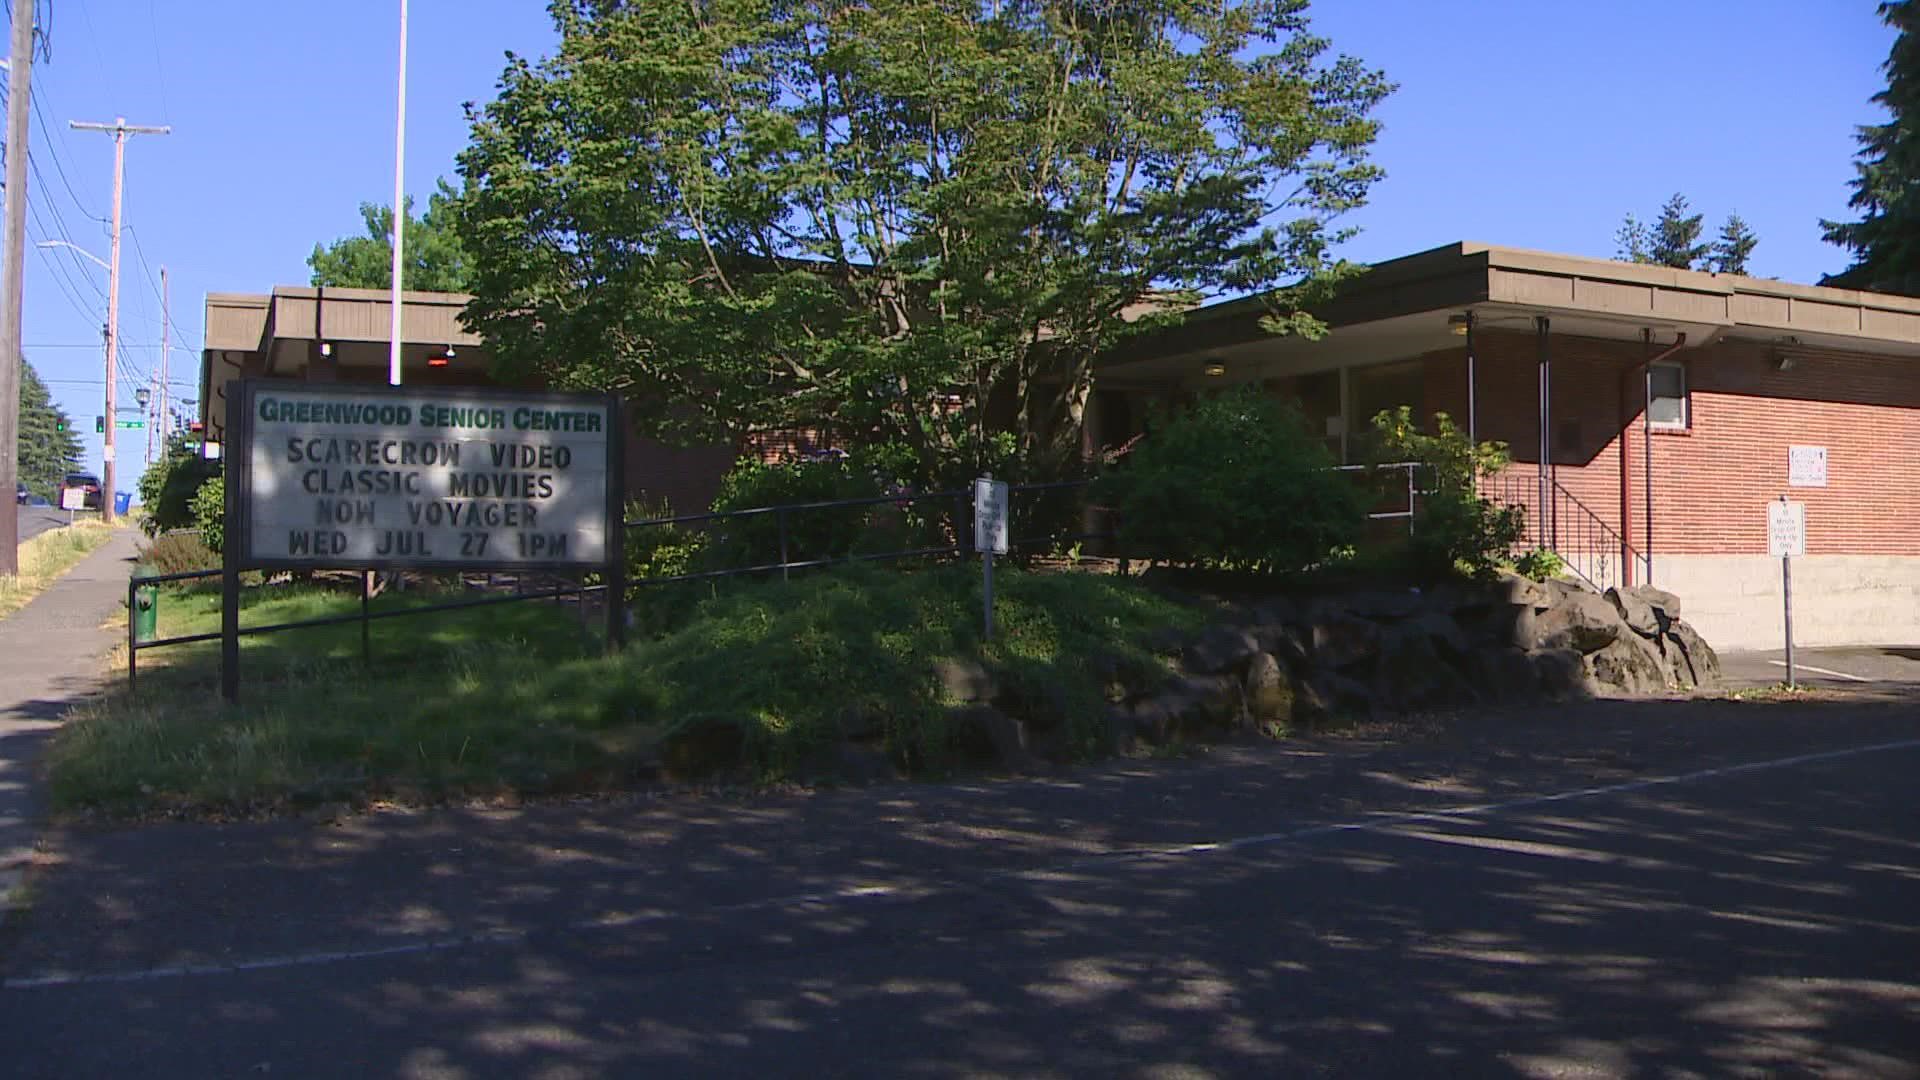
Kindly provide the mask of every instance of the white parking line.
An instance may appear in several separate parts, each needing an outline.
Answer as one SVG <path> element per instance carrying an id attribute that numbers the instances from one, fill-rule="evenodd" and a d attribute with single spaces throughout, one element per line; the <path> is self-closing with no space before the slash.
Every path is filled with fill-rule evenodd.
<path id="1" fill-rule="evenodd" d="M 1353 833 L 1396 834 L 1410 824 L 1458 821 L 1511 810 L 1670 786 L 1886 752 L 1920 749 L 1919 738 L 1776 758 L 1523 797 L 1505 801 L 1399 813 L 1190 844 L 1117 850 L 1040 867 L 993 871 L 969 880 L 923 881 L 910 886 L 871 884 L 767 898 L 685 912 L 653 911 L 608 914 L 546 927 L 508 928 L 358 949 L 280 955 L 219 963 L 180 965 L 95 973 L 59 972 L 4 979 L 0 989 L 15 991 L 212 976 L 369 960 L 482 946 L 516 944 L 538 936 L 588 933 L 689 918 L 785 908 L 821 908 L 865 901 L 915 899 L 995 880 L 1045 881 L 1058 874 L 1100 866 L 1181 859 Z"/>
<path id="2" fill-rule="evenodd" d="M 1865 683 L 1875 681 L 1870 679 L 1842 672 L 1810 665 L 1796 663 L 1794 667 L 1796 671 L 1806 671 L 1857 682 Z M 1783 668 L 1787 666 L 1783 660 L 1768 660 L 1770 664 Z"/>

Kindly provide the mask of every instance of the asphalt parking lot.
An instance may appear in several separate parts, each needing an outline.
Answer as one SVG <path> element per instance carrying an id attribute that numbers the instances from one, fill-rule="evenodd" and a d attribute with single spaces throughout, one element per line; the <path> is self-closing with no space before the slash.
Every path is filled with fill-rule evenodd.
<path id="1" fill-rule="evenodd" d="M 1796 683 L 1825 689 L 1898 689 L 1920 685 L 1920 645 L 1900 647 L 1858 647 L 1796 648 L 1794 658 Z M 1722 653 L 1721 657 L 1729 688 L 1740 689 L 1777 685 L 1785 680 L 1787 672 L 1784 649 L 1763 651 Z"/>

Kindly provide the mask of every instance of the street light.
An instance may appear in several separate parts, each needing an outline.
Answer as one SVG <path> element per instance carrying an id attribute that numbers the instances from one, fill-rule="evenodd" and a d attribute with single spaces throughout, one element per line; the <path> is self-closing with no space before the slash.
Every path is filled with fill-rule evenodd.
<path id="1" fill-rule="evenodd" d="M 36 243 L 36 246 L 43 249 L 66 248 L 78 253 L 98 265 L 103 269 L 111 272 L 111 266 L 106 260 L 102 259 L 76 244 L 63 240 L 47 240 Z"/>
<path id="2" fill-rule="evenodd" d="M 105 477 L 102 511 L 102 518 L 110 522 L 113 514 L 114 464 L 114 434 L 117 415 L 115 391 L 115 337 L 117 333 L 114 306 L 111 302 L 107 330 L 105 372 L 105 405 L 103 427 L 103 472 Z M 109 274 L 110 285 L 118 289 L 112 264 L 72 242 L 63 240 L 43 240 L 35 245 L 42 249 L 65 248 L 78 254 L 98 265 Z"/>

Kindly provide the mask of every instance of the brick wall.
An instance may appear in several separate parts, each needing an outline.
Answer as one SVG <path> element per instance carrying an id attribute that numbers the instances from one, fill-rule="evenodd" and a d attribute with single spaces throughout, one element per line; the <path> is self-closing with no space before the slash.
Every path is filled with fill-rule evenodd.
<path id="1" fill-rule="evenodd" d="M 1753 554 L 1765 552 L 1765 502 L 1783 493 L 1807 504 L 1810 554 L 1920 555 L 1920 360 L 1856 356 L 1801 357 L 1790 371 L 1778 372 L 1766 345 L 1738 342 L 1684 350 L 1675 357 L 1687 366 L 1692 421 L 1686 430 L 1653 432 L 1654 552 L 1662 554 Z M 1612 529 L 1620 529 L 1620 455 L 1623 425 L 1631 479 L 1631 543 L 1645 545 L 1639 377 L 1630 380 L 1623 405 L 1621 375 L 1641 359 L 1640 345 L 1555 335 L 1551 340 L 1552 369 L 1551 456 L 1559 482 Z M 1477 332 L 1478 436 L 1511 444 L 1513 486 L 1530 492 L 1539 454 L 1537 345 L 1531 333 Z M 1459 348 L 1426 357 L 1425 410 L 1445 410 L 1466 426 L 1465 349 Z M 1829 487 L 1788 488 L 1788 446 L 1817 445 L 1828 449 Z"/>

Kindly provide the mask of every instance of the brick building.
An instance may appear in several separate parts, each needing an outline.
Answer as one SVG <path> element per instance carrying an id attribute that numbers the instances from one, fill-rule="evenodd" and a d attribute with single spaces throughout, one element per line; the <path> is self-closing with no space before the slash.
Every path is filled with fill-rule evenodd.
<path id="1" fill-rule="evenodd" d="M 1807 555 L 1794 566 L 1796 641 L 1807 644 L 1920 644 L 1920 300 L 1461 243 L 1378 264 L 1348 287 L 1324 314 L 1334 331 L 1320 342 L 1273 338 L 1258 330 L 1259 300 L 1237 300 L 1199 310 L 1179 328 L 1132 341 L 1101 366 L 1089 427 L 1099 443 L 1116 444 L 1135 431 L 1151 406 L 1212 385 L 1255 381 L 1295 401 L 1339 456 L 1363 461 L 1370 416 L 1399 404 L 1448 413 L 1479 438 L 1507 441 L 1514 465 L 1488 482 L 1488 494 L 1528 508 L 1530 541 L 1558 550 L 1575 570 L 1602 585 L 1649 580 L 1682 596 L 1689 620 L 1718 648 L 1777 648 L 1782 638 L 1780 562 L 1766 554 L 1766 504 L 1784 494 L 1807 507 Z M 1824 459 L 1820 486 L 1795 486 L 1789 468 L 1796 446 L 1804 467 Z"/>

